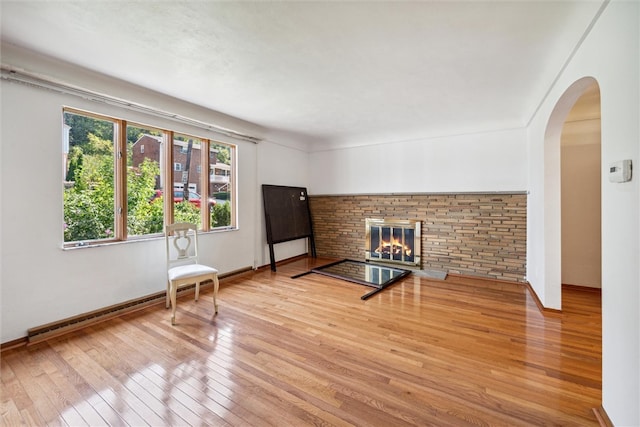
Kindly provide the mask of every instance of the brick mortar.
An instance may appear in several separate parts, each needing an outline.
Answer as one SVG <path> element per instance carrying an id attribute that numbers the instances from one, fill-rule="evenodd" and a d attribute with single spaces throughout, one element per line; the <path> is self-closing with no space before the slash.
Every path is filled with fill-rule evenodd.
<path id="1" fill-rule="evenodd" d="M 448 271 L 452 273 L 477 276 L 512 281 L 524 282 L 526 271 L 526 225 L 527 199 L 525 194 L 472 194 L 355 195 L 327 196 L 309 196 L 317 254 L 321 256 L 365 260 L 365 218 L 389 218 L 413 220 L 420 220 L 422 224 L 422 268 Z"/>

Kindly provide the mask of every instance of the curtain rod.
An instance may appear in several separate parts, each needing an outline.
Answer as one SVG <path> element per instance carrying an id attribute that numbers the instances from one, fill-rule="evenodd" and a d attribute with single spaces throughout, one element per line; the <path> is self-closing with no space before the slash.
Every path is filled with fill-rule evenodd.
<path id="1" fill-rule="evenodd" d="M 222 127 L 177 114 L 161 110 L 130 101 L 92 91 L 20 71 L 18 71 L 2 65 L 1 74 L 1 79 L 39 88 L 45 89 L 64 94 L 73 95 L 91 101 L 99 102 L 171 120 L 204 129 L 229 137 L 255 143 L 259 143 L 261 139 L 256 137 L 238 132 Z"/>

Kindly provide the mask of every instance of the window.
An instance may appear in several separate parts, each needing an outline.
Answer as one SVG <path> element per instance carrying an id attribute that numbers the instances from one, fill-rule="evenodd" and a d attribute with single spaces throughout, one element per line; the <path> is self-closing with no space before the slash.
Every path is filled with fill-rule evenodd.
<path id="1" fill-rule="evenodd" d="M 196 172 L 196 166 L 201 164 L 201 154 L 202 148 L 205 144 L 204 140 L 187 135 L 175 134 L 173 141 L 173 148 L 172 152 L 175 156 L 179 154 L 184 155 L 185 160 L 184 167 L 180 169 L 174 169 L 174 175 L 172 181 L 181 183 L 183 188 L 186 186 L 189 191 L 174 192 L 174 217 L 176 222 L 190 222 L 198 224 L 202 229 L 202 218 L 201 211 L 203 198 L 202 195 L 206 194 L 206 190 L 203 186 L 202 180 Z M 208 205 L 205 202 L 204 207 Z"/>
<path id="2" fill-rule="evenodd" d="M 140 125 L 127 123 L 127 140 L 126 184 L 127 204 L 127 236 L 140 236 L 157 233 L 162 233 L 164 228 L 164 212 L 162 200 L 162 191 L 163 185 L 161 177 L 165 175 L 164 170 L 165 166 L 161 160 L 161 154 L 163 150 L 163 131 Z M 144 148 L 146 143 L 150 149 L 145 153 Z M 138 145 L 141 150 L 135 150 Z"/>
<path id="3" fill-rule="evenodd" d="M 210 222 L 212 227 L 224 227 L 235 226 L 235 206 L 233 197 L 235 184 L 231 170 L 233 164 L 235 164 L 235 150 L 233 146 L 217 143 L 212 143 L 209 148 L 209 154 L 210 160 L 209 169 L 214 172 L 209 175 L 210 196 L 215 202 L 214 206 L 211 210 L 211 215 Z"/>
<path id="4" fill-rule="evenodd" d="M 63 194 L 64 216 L 63 233 L 65 242 L 94 240 L 114 239 L 116 231 L 115 211 L 116 207 L 115 165 L 116 132 L 117 122 L 106 118 L 89 115 L 82 115 L 71 112 L 64 112 L 64 124 L 69 127 L 68 138 L 68 151 L 65 162 Z"/>
<path id="5" fill-rule="evenodd" d="M 164 224 L 181 221 L 195 222 L 204 231 L 220 228 L 235 227 L 235 210 L 233 194 L 235 155 L 235 146 L 153 127 L 129 123 L 123 120 L 65 108 L 63 112 L 65 137 L 63 158 L 64 166 L 64 246 L 83 246 L 109 241 L 120 241 L 163 232 Z M 217 175 L 201 174 L 202 169 L 214 171 L 214 164 L 226 172 L 222 181 Z M 174 202 L 163 202 L 169 196 Z"/>

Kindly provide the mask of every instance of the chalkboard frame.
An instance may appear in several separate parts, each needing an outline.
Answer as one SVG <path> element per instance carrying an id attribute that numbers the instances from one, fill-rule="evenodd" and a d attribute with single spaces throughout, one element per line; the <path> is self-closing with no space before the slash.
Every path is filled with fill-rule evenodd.
<path id="1" fill-rule="evenodd" d="M 262 188 L 267 242 L 269 246 L 271 271 L 276 271 L 274 245 L 280 243 L 304 238 L 308 238 L 312 256 L 316 258 L 316 253 L 310 209 L 308 199 L 308 193 L 305 187 L 284 186 L 280 185 L 263 184 Z"/>

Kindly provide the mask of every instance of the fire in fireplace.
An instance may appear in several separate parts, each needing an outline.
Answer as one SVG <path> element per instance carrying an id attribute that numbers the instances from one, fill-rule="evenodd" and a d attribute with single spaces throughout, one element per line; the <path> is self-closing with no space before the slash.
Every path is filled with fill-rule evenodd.
<path id="1" fill-rule="evenodd" d="M 391 219 L 378 219 L 366 218 L 366 238 L 365 259 L 368 261 L 379 261 L 396 263 L 419 266 L 421 253 L 421 225 L 420 221 L 401 220 Z"/>

